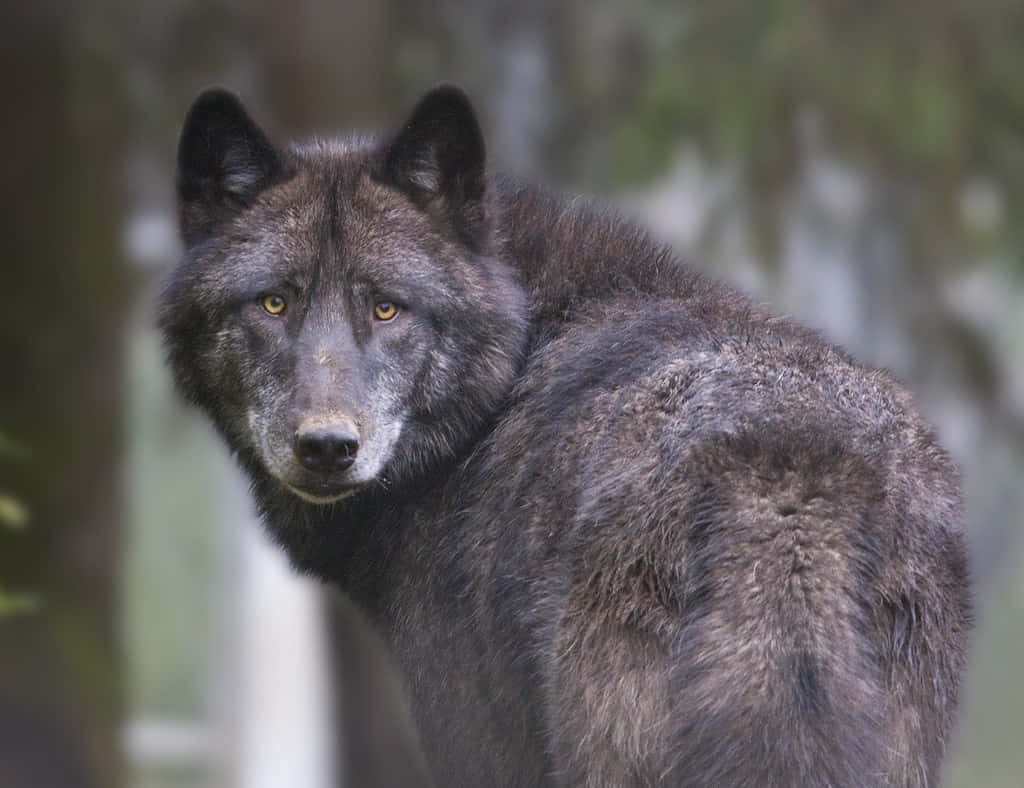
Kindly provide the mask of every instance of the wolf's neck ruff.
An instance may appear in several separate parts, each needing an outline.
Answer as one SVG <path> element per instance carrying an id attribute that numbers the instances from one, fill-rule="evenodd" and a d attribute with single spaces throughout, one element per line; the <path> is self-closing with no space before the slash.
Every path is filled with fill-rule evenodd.
<path id="1" fill-rule="evenodd" d="M 276 148 L 229 93 L 210 90 L 190 110 L 179 146 L 179 195 L 186 254 L 162 296 L 160 320 L 178 387 L 209 414 L 250 475 L 266 524 L 297 567 L 338 584 L 369 613 L 400 661 L 432 777 L 438 785 L 934 785 L 952 726 L 970 618 L 962 517 L 954 469 L 900 386 L 787 320 L 770 316 L 739 294 L 690 271 L 633 225 L 612 214 L 486 173 L 483 137 L 465 94 L 447 85 L 427 94 L 392 138 Z"/>

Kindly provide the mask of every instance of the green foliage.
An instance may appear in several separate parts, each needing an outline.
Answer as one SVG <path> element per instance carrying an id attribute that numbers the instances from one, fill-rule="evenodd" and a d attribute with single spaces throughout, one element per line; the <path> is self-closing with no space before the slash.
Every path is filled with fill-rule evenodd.
<path id="1" fill-rule="evenodd" d="M 27 526 L 28 520 L 28 513 L 26 508 L 17 499 L 10 495 L 4 493 L 0 493 L 0 525 L 9 530 L 22 530 Z"/>
<path id="2" fill-rule="evenodd" d="M 1024 5 L 984 0 L 977 3 L 901 3 L 781 0 L 752 4 L 735 0 L 681 5 L 665 0 L 641 0 L 628 13 L 605 5 L 605 12 L 618 17 L 608 26 L 622 31 L 617 62 L 629 62 L 622 53 L 637 52 L 628 71 L 611 74 L 606 101 L 614 102 L 607 174 L 614 182 L 634 182 L 663 171 L 682 138 L 694 142 L 712 159 L 738 161 L 759 194 L 777 198 L 798 172 L 798 128 L 808 111 L 820 117 L 831 152 L 883 182 L 900 185 L 919 231 L 947 241 L 994 244 L 1017 252 L 1024 244 L 1024 84 L 1018 77 L 1024 70 Z M 985 238 L 972 237 L 957 216 L 961 188 L 977 176 L 993 179 L 1004 202 L 1003 221 Z M 608 56 L 604 48 L 582 55 L 579 74 L 594 72 Z"/>
<path id="3" fill-rule="evenodd" d="M 0 459 L 16 459 L 23 458 L 26 453 L 25 449 L 19 444 L 9 438 L 0 431 Z"/>
<path id="4" fill-rule="evenodd" d="M 20 501 L 10 494 L 0 492 L 0 529 L 11 531 L 21 531 L 27 527 L 29 520 L 28 510 Z M 38 597 L 31 594 L 6 592 L 0 586 L 0 618 L 13 615 L 29 613 L 37 609 L 39 604 Z M 0 433 L 0 458 L 20 457 L 24 455 L 24 451 L 15 443 Z"/>
<path id="5" fill-rule="evenodd" d="M 37 596 L 32 594 L 18 593 L 11 593 L 0 590 L 0 618 L 10 616 L 35 612 L 39 607 L 39 600 Z"/>

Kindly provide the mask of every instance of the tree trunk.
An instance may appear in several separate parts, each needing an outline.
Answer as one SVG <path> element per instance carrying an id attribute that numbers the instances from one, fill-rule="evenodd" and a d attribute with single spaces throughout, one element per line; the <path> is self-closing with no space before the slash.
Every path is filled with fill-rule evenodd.
<path id="1" fill-rule="evenodd" d="M 0 433 L 21 447 L 17 457 L 0 457 L 0 491 L 17 499 L 30 513 L 26 531 L 0 531 L 0 591 L 32 593 L 38 600 L 38 609 L 0 617 L 0 786 L 107 788 L 120 785 L 120 672 L 116 625 L 117 546 L 120 503 L 118 479 L 121 430 L 121 325 L 127 283 L 118 255 L 117 151 L 124 121 L 113 98 L 116 73 L 105 57 L 76 46 L 72 7 L 39 2 L 20 5 L 0 27 L 0 72 L 13 82 L 6 91 L 0 206 L 7 225 L 0 237 L 4 292 L 0 314 Z"/>

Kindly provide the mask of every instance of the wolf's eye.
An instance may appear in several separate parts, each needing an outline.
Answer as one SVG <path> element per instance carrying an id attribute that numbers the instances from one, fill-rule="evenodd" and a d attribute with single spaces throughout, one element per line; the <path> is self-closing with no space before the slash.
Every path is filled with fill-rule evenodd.
<path id="1" fill-rule="evenodd" d="M 285 309 L 286 304 L 284 298 L 279 295 L 273 294 L 262 297 L 261 303 L 264 309 L 269 313 L 273 315 L 280 315 Z"/>
<path id="2" fill-rule="evenodd" d="M 391 302 L 383 301 L 381 302 L 377 302 L 374 307 L 374 315 L 376 319 L 383 321 L 388 321 L 394 318 L 398 310 L 397 306 Z"/>

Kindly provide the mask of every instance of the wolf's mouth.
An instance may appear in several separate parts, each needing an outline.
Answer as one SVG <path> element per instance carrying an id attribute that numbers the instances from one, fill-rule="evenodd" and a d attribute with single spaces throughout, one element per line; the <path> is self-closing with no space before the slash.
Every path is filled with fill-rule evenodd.
<path id="1" fill-rule="evenodd" d="M 363 486 L 361 484 L 341 483 L 334 483 L 327 481 L 313 483 L 301 485 L 302 486 L 285 483 L 286 487 L 297 496 L 308 502 L 321 505 L 331 504 L 350 496 Z"/>

